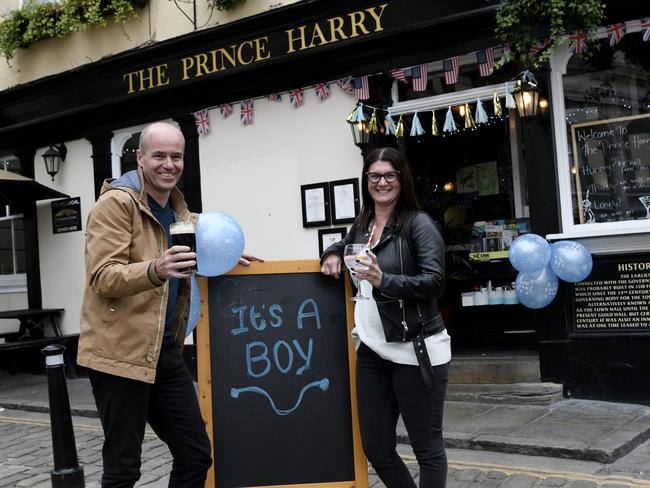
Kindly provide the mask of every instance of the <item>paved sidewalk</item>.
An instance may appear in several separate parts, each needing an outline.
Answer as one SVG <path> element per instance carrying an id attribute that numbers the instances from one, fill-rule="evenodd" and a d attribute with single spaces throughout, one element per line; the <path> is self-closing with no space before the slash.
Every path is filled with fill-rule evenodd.
<path id="1" fill-rule="evenodd" d="M 650 407 L 640 405 L 582 400 L 560 400 L 547 405 L 498 403 L 485 403 L 465 401 L 446 401 L 444 434 L 447 447 L 533 455 L 610 463 L 623 456 L 650 438 Z M 0 370 L 0 409 L 48 412 L 47 377 L 39 375 L 17 374 L 13 376 Z M 67 380 L 68 391 L 72 414 L 76 416 L 89 417 L 97 416 L 88 378 Z M 402 424 L 398 428 L 398 442 L 408 445 L 408 437 Z"/>

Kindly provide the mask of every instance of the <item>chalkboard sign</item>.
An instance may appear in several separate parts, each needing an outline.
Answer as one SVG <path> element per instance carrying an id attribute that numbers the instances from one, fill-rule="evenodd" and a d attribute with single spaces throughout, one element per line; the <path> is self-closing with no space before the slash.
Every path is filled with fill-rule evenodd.
<path id="1" fill-rule="evenodd" d="M 367 487 L 367 464 L 362 451 L 356 414 L 356 395 L 354 387 L 354 349 L 350 338 L 353 316 L 350 286 L 346 279 L 338 280 L 322 276 L 318 260 L 254 263 L 247 267 L 240 266 L 227 275 L 199 280 L 203 302 L 197 330 L 200 402 L 213 445 L 214 464 L 206 485 L 221 488 L 260 486 L 321 485 L 348 487 Z"/>
<path id="2" fill-rule="evenodd" d="M 576 180 L 577 205 L 580 223 L 611 222 L 642 219 L 650 219 L 650 113 L 586 123 L 576 124 L 571 127 Z"/>
<path id="3" fill-rule="evenodd" d="M 573 333 L 586 334 L 619 333 L 641 332 L 650 333 L 650 254 L 636 254 L 632 255 L 594 257 L 593 269 L 587 280 L 571 285 L 572 303 Z"/>

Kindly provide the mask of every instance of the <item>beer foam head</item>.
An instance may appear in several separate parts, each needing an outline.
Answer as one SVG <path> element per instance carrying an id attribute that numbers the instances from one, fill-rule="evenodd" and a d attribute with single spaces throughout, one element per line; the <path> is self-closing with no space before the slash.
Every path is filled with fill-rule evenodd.
<path id="1" fill-rule="evenodd" d="M 194 224 L 190 221 L 181 221 L 179 222 L 175 222 L 174 225 L 170 226 L 170 234 L 179 234 L 194 233 Z"/>

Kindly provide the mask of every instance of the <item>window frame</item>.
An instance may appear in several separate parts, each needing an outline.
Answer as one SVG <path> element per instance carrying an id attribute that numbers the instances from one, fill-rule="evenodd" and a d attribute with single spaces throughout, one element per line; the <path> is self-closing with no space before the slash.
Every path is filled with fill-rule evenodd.
<path id="1" fill-rule="evenodd" d="M 569 43 L 565 42 L 559 45 L 550 60 L 550 84 L 552 107 L 553 125 L 555 140 L 557 179 L 561 231 L 556 234 L 550 234 L 546 236 L 549 240 L 575 238 L 594 238 L 610 236 L 624 236 L 649 232 L 647 220 L 631 220 L 615 222 L 600 222 L 588 224 L 575 223 L 573 213 L 575 200 L 572 192 L 571 181 L 572 176 L 569 155 L 568 127 L 566 121 L 566 111 L 563 80 L 570 60 L 573 55 L 569 52 Z M 626 35 L 641 33 L 640 20 L 626 22 Z M 597 33 L 597 39 L 607 39 L 607 34 L 606 28 L 598 28 Z M 632 239 L 629 246 L 638 243 L 638 239 Z M 620 250 L 628 250 L 628 246 L 623 244 Z M 644 247 L 650 248 L 650 244 Z"/>

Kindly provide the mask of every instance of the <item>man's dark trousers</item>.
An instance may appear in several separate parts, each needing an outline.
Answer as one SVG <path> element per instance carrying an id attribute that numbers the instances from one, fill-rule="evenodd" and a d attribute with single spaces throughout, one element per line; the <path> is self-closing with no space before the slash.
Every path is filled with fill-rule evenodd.
<path id="1" fill-rule="evenodd" d="M 181 488 L 203 488 L 208 470 L 212 461 L 210 455 L 211 447 L 200 412 L 197 398 L 192 379 L 176 341 L 165 337 L 157 367 L 155 384 L 150 384 L 89 369 L 89 376 L 104 431 L 102 488 L 132 488 L 140 477 L 141 456 L 146 422 L 148 422 L 159 438 L 167 444 L 174 458 L 168 487 Z"/>

